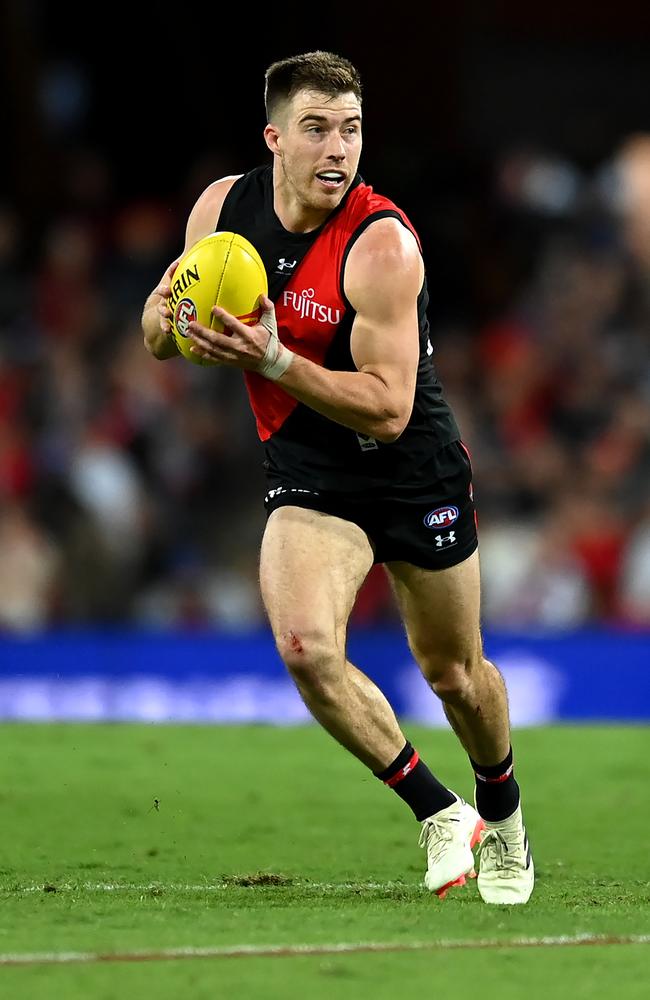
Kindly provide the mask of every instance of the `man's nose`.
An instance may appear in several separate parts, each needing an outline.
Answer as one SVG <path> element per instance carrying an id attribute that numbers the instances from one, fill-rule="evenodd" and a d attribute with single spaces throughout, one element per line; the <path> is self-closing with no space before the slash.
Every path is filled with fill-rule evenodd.
<path id="1" fill-rule="evenodd" d="M 346 152 L 342 137 L 340 135 L 334 134 L 330 140 L 328 152 L 328 158 L 338 162 L 345 160 Z"/>

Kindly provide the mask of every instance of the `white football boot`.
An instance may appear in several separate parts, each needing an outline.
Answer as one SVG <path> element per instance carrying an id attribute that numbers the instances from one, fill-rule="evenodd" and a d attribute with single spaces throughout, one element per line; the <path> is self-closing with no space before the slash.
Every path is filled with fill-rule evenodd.
<path id="1" fill-rule="evenodd" d="M 473 848 L 478 841 L 485 824 L 475 809 L 458 796 L 457 801 L 451 805 L 427 818 L 423 821 L 419 842 L 420 847 L 426 848 L 427 856 L 427 869 L 424 879 L 425 886 L 443 900 L 451 886 L 463 886 L 467 876 L 475 878 Z"/>
<path id="2" fill-rule="evenodd" d="M 497 904 L 522 904 L 527 902 L 531 895 L 534 885 L 534 867 L 520 805 L 507 820 L 496 822 L 487 821 L 479 845 L 479 870 L 477 883 L 480 895 L 486 903 Z"/>

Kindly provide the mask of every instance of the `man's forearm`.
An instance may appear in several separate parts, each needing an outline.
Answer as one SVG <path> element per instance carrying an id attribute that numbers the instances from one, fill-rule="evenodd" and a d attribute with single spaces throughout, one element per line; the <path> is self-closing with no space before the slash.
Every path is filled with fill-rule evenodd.
<path id="1" fill-rule="evenodd" d="M 146 301 L 142 316 L 141 323 L 144 336 L 145 347 L 156 359 L 163 360 L 178 356 L 179 352 L 172 336 L 164 332 L 160 326 L 160 314 L 157 307 L 157 301 Z"/>
<path id="2" fill-rule="evenodd" d="M 386 443 L 397 439 L 408 422 L 410 411 L 406 411 L 402 400 L 396 400 L 386 384 L 376 375 L 364 372 L 331 371 L 295 354 L 290 366 L 277 382 L 287 393 L 328 418 L 361 433 Z"/>

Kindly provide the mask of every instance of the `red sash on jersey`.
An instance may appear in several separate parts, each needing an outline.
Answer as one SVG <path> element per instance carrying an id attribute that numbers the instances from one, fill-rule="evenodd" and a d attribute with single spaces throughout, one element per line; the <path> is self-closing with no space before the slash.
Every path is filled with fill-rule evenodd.
<path id="1" fill-rule="evenodd" d="M 374 193 L 372 187 L 362 183 L 353 188 L 342 210 L 335 214 L 316 239 L 275 302 L 279 338 L 285 346 L 299 355 L 321 365 L 345 313 L 349 308 L 343 297 L 341 289 L 341 272 L 348 244 L 359 227 L 369 216 L 388 211 L 396 214 L 413 233 L 417 236 L 407 217 L 389 200 Z M 280 428 L 298 403 L 277 384 L 253 372 L 244 372 L 246 383 L 260 438 L 263 442 Z"/>

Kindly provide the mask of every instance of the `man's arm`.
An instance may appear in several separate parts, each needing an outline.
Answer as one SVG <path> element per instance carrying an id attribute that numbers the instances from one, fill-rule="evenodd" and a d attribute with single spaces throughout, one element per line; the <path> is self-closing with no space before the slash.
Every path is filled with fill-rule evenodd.
<path id="1" fill-rule="evenodd" d="M 167 301 L 171 288 L 171 281 L 180 258 L 169 266 L 158 285 L 150 294 L 146 300 L 141 319 L 145 347 L 157 360 L 164 360 L 179 355 L 174 339 L 171 334 L 171 311 L 168 306 Z"/>
<path id="2" fill-rule="evenodd" d="M 359 237 L 348 257 L 345 278 L 345 294 L 356 312 L 351 335 L 351 350 L 357 372 L 332 371 L 294 354 L 287 368 L 277 381 L 289 394 L 332 420 L 386 443 L 396 440 L 405 428 L 412 410 L 419 355 L 417 300 L 424 274 L 421 256 L 413 235 L 396 219 L 382 219 L 374 223 Z M 270 339 L 268 326 L 247 327 L 219 308 L 212 310 L 230 332 L 222 334 L 192 322 L 190 328 L 198 353 L 226 364 L 249 370 L 264 370 Z M 266 299 L 267 323 L 273 304 Z M 286 349 L 279 348 L 276 361 L 281 358 Z"/>
<path id="3" fill-rule="evenodd" d="M 148 296 L 144 306 L 141 321 L 145 347 L 156 359 L 163 360 L 179 355 L 179 353 L 171 333 L 171 322 L 172 314 L 166 301 L 170 293 L 173 274 L 180 259 L 198 240 L 214 231 L 225 198 L 238 176 L 228 176 L 212 183 L 202 193 L 197 200 L 188 218 L 185 236 L 185 245 L 180 257 L 169 266 L 158 285 Z"/>
<path id="4" fill-rule="evenodd" d="M 351 335 L 351 351 L 357 372 L 331 371 L 297 355 L 278 382 L 290 394 L 335 421 L 384 442 L 395 441 L 406 427 L 412 411 L 419 355 L 419 340 L 417 302 L 423 279 L 423 267 L 418 247 L 412 234 L 396 219 L 384 219 L 373 223 L 359 238 L 348 256 L 344 284 L 346 296 L 356 312 Z"/>

